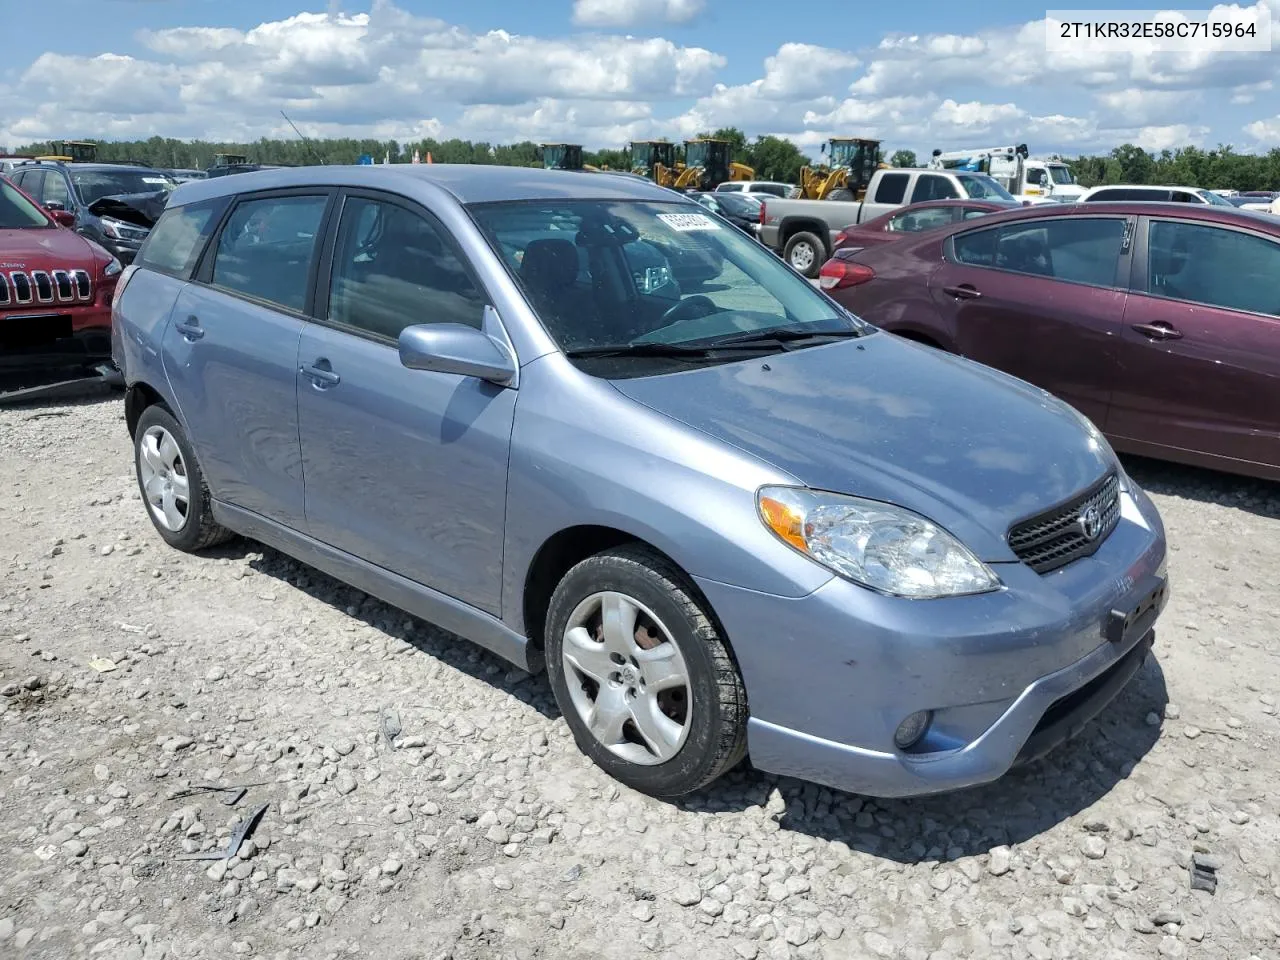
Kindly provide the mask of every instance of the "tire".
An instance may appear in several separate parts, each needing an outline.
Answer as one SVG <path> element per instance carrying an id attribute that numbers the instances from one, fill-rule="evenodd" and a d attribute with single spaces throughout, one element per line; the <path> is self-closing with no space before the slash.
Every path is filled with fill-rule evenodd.
<path id="1" fill-rule="evenodd" d="M 134 432 L 135 471 L 143 504 L 157 532 L 170 546 L 185 552 L 194 552 L 228 540 L 233 534 L 214 521 L 210 505 L 211 498 L 195 453 L 180 424 L 167 409 L 157 404 L 147 407 L 140 416 Z M 147 491 L 149 483 L 154 485 L 152 492 Z"/>
<path id="2" fill-rule="evenodd" d="M 828 194 L 827 199 L 836 201 L 851 202 L 855 199 L 853 191 L 847 188 L 837 188 Z"/>
<path id="3" fill-rule="evenodd" d="M 625 546 L 590 557 L 570 569 L 555 590 L 546 617 L 546 663 L 555 698 L 580 750 L 616 780 L 636 790 L 665 800 L 697 791 L 735 766 L 746 753 L 747 699 L 741 677 L 724 638 L 692 593 L 683 574 L 658 553 L 642 546 Z M 622 618 L 620 627 L 606 636 L 602 619 L 606 609 Z M 593 732 L 588 718 L 597 718 L 597 726 L 616 733 L 602 737 Z M 602 683 L 592 679 L 609 671 L 616 680 Z M 616 652 L 630 645 L 625 662 Z M 627 611 L 635 610 L 634 627 Z"/>
<path id="4" fill-rule="evenodd" d="M 791 236 L 784 245 L 783 258 L 794 270 L 811 279 L 817 277 L 822 264 L 826 258 L 826 247 L 818 236 L 810 232 L 802 231 Z"/>

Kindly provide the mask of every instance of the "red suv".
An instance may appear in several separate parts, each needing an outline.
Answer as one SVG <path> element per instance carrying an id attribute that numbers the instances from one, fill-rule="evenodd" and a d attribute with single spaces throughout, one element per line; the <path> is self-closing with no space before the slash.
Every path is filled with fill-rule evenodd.
<path id="1" fill-rule="evenodd" d="M 0 175 L 0 373 L 88 365 L 110 359 L 111 301 L 122 265 L 103 248 L 63 226 L 9 180 Z"/>
<path id="2" fill-rule="evenodd" d="M 1119 450 L 1280 481 L 1280 217 L 1207 205 L 1126 202 L 1033 206 L 935 230 L 912 239 L 837 254 L 822 268 L 821 285 L 840 303 L 880 327 L 1003 370 L 1060 396 L 1093 420 Z"/>

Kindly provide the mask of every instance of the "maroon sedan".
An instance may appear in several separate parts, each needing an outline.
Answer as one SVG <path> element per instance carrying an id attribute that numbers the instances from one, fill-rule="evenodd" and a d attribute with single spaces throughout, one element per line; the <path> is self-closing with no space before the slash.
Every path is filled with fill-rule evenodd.
<path id="1" fill-rule="evenodd" d="M 965 221 L 991 213 L 1018 208 L 1023 205 L 1015 201 L 972 199 L 946 199 L 919 202 L 894 210 L 861 224 L 846 226 L 834 239 L 834 250 L 856 250 L 905 238 L 913 234 Z"/>
<path id="2" fill-rule="evenodd" d="M 896 243 L 837 253 L 821 270 L 820 285 L 847 308 L 884 329 L 1006 371 L 1066 399 L 1098 425 L 1119 450 L 1280 481 L 1280 218 L 1247 211 L 1181 204 L 1107 203 L 1083 205 L 1040 205 L 965 222 Z"/>

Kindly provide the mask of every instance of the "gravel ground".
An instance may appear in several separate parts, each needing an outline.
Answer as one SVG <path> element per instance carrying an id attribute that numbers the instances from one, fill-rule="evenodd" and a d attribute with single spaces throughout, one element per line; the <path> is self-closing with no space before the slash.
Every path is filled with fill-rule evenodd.
<path id="1" fill-rule="evenodd" d="M 1147 462 L 1130 465 L 1137 480 L 1152 491 L 1169 527 L 1174 594 L 1149 663 L 1097 724 L 1046 760 L 995 785 L 941 798 L 876 802 L 742 769 L 696 798 L 673 806 L 621 789 L 579 755 L 544 682 L 266 549 L 239 541 L 197 558 L 169 551 L 152 531 L 137 494 L 119 399 L 0 409 L 0 957 L 72 958 L 480 958 L 1021 958 L 1280 957 L 1277 669 L 1270 615 L 1280 594 L 1280 487 Z M 263 803 L 269 807 L 231 860 L 181 860 L 182 854 L 225 847 L 240 821 Z M 1197 851 L 1216 869 L 1216 893 L 1192 889 L 1188 862 Z M 234 794 L 178 794 L 200 783 L 252 785 L 236 803 Z"/>

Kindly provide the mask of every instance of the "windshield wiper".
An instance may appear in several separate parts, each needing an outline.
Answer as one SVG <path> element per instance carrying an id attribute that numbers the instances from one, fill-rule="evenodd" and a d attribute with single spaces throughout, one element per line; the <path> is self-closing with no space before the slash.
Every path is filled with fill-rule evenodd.
<path id="1" fill-rule="evenodd" d="M 690 344 L 654 342 L 635 342 L 631 343 L 616 343 L 593 345 L 564 351 L 565 356 L 571 358 L 628 356 L 649 357 L 701 358 L 726 350 L 757 350 L 768 349 L 773 345 L 768 342 L 719 343 L 694 345 Z"/>
<path id="2" fill-rule="evenodd" d="M 834 330 L 808 330 L 792 327 L 782 327 L 760 330 L 705 342 L 701 345 L 709 347 L 738 346 L 808 340 L 857 338 L 866 335 L 869 331 L 856 328 L 849 328 Z"/>

